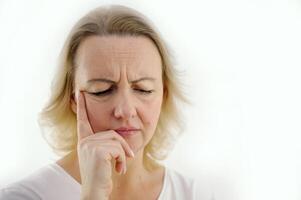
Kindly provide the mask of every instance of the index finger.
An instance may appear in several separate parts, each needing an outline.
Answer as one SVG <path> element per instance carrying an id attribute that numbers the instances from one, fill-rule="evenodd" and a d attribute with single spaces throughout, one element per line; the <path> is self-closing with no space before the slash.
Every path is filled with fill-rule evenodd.
<path id="1" fill-rule="evenodd" d="M 86 107 L 86 101 L 85 103 L 84 93 L 81 91 L 80 90 L 77 96 L 77 130 L 78 140 L 80 140 L 84 138 L 94 134 L 90 124 L 88 118 Z"/>

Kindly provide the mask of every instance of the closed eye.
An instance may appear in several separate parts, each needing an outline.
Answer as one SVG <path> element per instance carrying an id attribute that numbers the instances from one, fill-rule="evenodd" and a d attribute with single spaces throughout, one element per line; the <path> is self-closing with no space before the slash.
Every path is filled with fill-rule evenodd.
<path id="1" fill-rule="evenodd" d="M 108 89 L 103 91 L 92 93 L 88 93 L 95 96 L 105 96 L 110 94 L 114 92 L 114 87 L 112 87 Z M 154 90 L 148 90 L 138 89 L 134 89 L 135 91 L 140 93 L 144 95 L 150 94 L 154 92 Z"/>
<path id="2" fill-rule="evenodd" d="M 94 93 L 89 93 L 96 96 L 104 96 L 112 93 L 114 89 L 115 88 L 110 87 L 112 88 L 110 88 L 106 90 Z"/>
<path id="3" fill-rule="evenodd" d="M 135 89 L 135 91 L 145 94 L 150 94 L 155 90 L 145 90 L 139 89 Z"/>

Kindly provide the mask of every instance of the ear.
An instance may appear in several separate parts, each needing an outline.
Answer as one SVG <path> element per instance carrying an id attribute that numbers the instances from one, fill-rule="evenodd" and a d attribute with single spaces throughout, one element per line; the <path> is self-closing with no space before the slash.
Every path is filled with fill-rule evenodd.
<path id="1" fill-rule="evenodd" d="M 70 106 L 72 110 L 76 115 L 77 113 L 77 104 L 75 98 L 75 93 L 72 93 L 70 100 Z"/>

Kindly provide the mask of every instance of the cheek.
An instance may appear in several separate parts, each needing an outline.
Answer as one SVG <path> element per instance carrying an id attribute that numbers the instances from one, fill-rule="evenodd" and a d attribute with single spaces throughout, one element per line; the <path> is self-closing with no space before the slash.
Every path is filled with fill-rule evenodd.
<path id="1" fill-rule="evenodd" d="M 159 99 L 157 100 L 152 102 L 145 105 L 144 104 L 143 115 L 142 113 L 144 123 L 148 126 L 149 126 L 153 129 L 155 129 L 160 115 L 161 109 L 161 100 Z"/>
<path id="2" fill-rule="evenodd" d="M 87 112 L 91 127 L 96 132 L 103 131 L 108 129 L 107 127 L 109 123 L 109 111 L 107 106 L 103 106 L 106 104 L 103 104 L 90 97 L 86 96 L 86 104 Z"/>

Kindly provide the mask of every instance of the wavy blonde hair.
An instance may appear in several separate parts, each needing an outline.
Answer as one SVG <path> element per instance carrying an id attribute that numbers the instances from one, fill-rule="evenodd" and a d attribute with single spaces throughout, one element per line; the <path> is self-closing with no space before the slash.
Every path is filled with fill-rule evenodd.
<path id="1" fill-rule="evenodd" d="M 149 170 L 151 167 L 151 163 L 165 159 L 172 148 L 175 141 L 183 130 L 183 125 L 179 108 L 177 102 L 188 102 L 180 88 L 179 73 L 174 67 L 172 56 L 170 51 L 157 30 L 147 18 L 139 12 L 131 8 L 118 5 L 108 5 L 99 7 L 91 11 L 79 20 L 74 26 L 69 34 L 60 54 L 58 67 L 51 86 L 51 94 L 48 102 L 39 114 L 38 121 L 44 137 L 55 153 L 60 156 L 65 155 L 71 151 L 76 149 L 77 141 L 77 125 L 76 114 L 72 111 L 70 101 L 73 96 L 75 71 L 74 63 L 76 52 L 81 42 L 86 38 L 93 35 L 102 36 L 116 35 L 119 36 L 144 36 L 152 40 L 159 52 L 162 60 L 162 74 L 164 91 L 162 107 L 159 119 L 154 135 L 151 140 L 144 149 L 144 162 Z"/>

